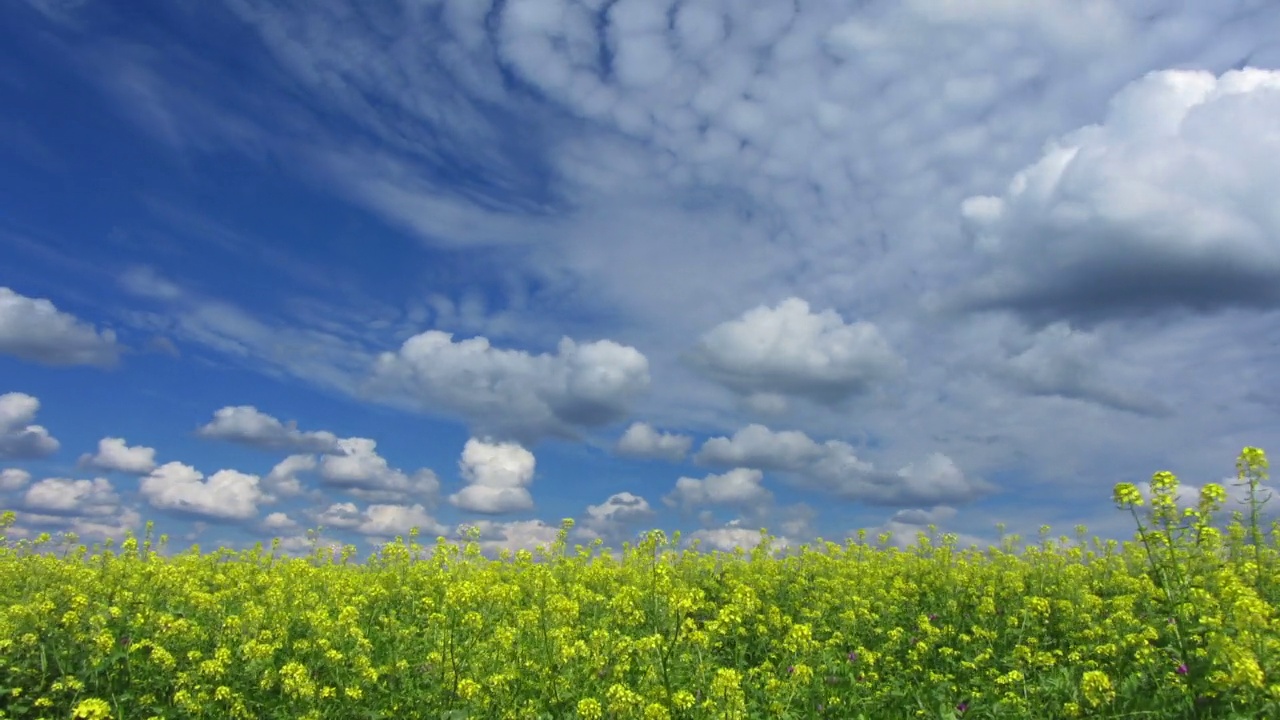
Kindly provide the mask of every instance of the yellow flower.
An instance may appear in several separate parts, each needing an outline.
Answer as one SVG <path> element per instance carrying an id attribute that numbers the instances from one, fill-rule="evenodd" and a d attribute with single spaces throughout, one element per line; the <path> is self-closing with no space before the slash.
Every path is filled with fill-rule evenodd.
<path id="1" fill-rule="evenodd" d="M 668 710 L 660 704 L 654 703 L 650 703 L 645 709 L 643 714 L 644 720 L 670 720 L 670 714 Z"/>
<path id="2" fill-rule="evenodd" d="M 1132 483 L 1119 483 L 1114 486 L 1113 495 L 1113 501 L 1124 510 L 1132 506 L 1140 506 L 1145 503 L 1140 492 Z"/>
<path id="3" fill-rule="evenodd" d="M 478 695 L 481 690 L 480 685 L 475 681 L 469 678 L 465 678 L 459 681 L 457 690 L 459 697 L 465 700 L 469 700 Z"/>
<path id="4" fill-rule="evenodd" d="M 584 720 L 600 720 L 603 716 L 603 709 L 599 701 L 593 698 L 587 698 L 580 700 L 577 704 L 577 711 L 580 717 Z"/>
<path id="5" fill-rule="evenodd" d="M 1087 701 L 1093 708 L 1111 702 L 1114 698 L 1115 693 L 1109 677 L 1103 672 L 1095 670 L 1085 671 L 1082 680 L 1082 690 Z"/>
<path id="6" fill-rule="evenodd" d="M 111 716 L 111 709 L 110 705 L 107 701 L 96 698 L 91 698 L 83 701 L 76 705 L 72 716 L 74 720 L 110 720 Z"/>
<path id="7" fill-rule="evenodd" d="M 695 696 L 686 690 L 679 690 L 673 696 L 672 701 L 676 708 L 683 711 L 686 711 L 693 707 L 696 702 Z"/>

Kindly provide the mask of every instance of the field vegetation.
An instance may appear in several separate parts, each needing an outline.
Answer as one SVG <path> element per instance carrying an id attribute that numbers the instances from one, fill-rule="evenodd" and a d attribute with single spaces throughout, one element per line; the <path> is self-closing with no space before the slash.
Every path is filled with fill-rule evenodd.
<path id="1" fill-rule="evenodd" d="M 489 560 L 475 541 L 420 543 L 416 531 L 358 563 L 353 547 L 290 559 L 271 547 L 164 555 L 151 533 L 89 548 L 72 536 L 3 542 L 0 551 L 0 717 L 25 719 L 284 718 L 572 719 L 885 718 L 1280 718 L 1280 639 L 1277 525 L 1260 527 L 1267 462 L 1261 450 L 1245 447 L 1236 466 L 1249 509 L 1218 520 L 1227 489 L 1207 484 L 1194 507 L 1178 507 L 1176 477 L 1157 472 L 1146 494 L 1128 483 L 1115 486 L 1114 501 L 1138 523 L 1133 541 L 1122 542 L 1050 537 L 1046 526 L 1035 544 L 1008 536 L 989 549 L 958 548 L 954 536 L 923 535 L 906 551 L 863 532 L 842 544 L 822 541 L 776 554 L 765 531 L 755 550 L 712 554 L 655 530 L 618 554 L 598 545 L 567 547 L 568 520 L 554 545 Z"/>

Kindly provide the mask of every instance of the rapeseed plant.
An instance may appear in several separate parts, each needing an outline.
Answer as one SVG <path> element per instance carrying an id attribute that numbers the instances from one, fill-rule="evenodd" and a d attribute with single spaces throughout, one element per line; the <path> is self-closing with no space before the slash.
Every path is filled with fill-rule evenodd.
<path id="1" fill-rule="evenodd" d="M 640 720 L 735 718 L 1179 718 L 1280 717 L 1280 622 L 1276 610 L 1277 533 L 1263 534 L 1258 507 L 1267 464 L 1261 450 L 1246 447 L 1236 468 L 1251 505 L 1223 529 L 1213 522 L 1227 495 L 1221 485 L 1205 485 L 1194 508 L 1177 508 L 1177 478 L 1166 472 L 1153 475 L 1148 498 L 1134 485 L 1117 485 L 1112 498 L 1138 523 L 1135 542 L 1085 542 L 1086 528 L 1077 527 L 1075 545 L 1042 527 L 1035 545 L 1009 535 L 987 551 L 957 548 L 955 535 L 921 534 L 911 549 L 868 544 L 865 530 L 842 544 L 820 539 L 785 558 L 771 552 L 768 532 L 751 552 L 704 553 L 658 531 L 624 547 L 620 558 L 598 543 L 567 551 L 568 521 L 550 547 L 484 558 L 474 530 L 461 546 L 439 538 L 428 555 L 414 531 L 382 547 L 364 563 L 353 562 L 355 547 L 315 548 L 306 559 L 285 559 L 263 548 L 202 554 L 198 546 L 167 559 L 159 556 L 151 533 L 89 548 L 64 535 L 60 553 L 49 535 L 0 546 L 0 575 L 23 580 L 0 585 L 0 718 L 349 718 L 633 718 Z M 15 518 L 0 514 L 0 536 Z"/>

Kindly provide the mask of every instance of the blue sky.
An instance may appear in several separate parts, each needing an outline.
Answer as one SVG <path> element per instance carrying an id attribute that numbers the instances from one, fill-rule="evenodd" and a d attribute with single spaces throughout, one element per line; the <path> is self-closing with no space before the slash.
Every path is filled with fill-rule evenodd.
<path id="1" fill-rule="evenodd" d="M 788 545 L 891 530 L 905 544 L 930 523 L 970 544 L 994 542 L 997 522 L 1030 538 L 1043 523 L 1066 535 L 1080 522 L 1102 537 L 1128 538 L 1133 528 L 1109 503 L 1111 485 L 1172 469 L 1190 488 L 1231 479 L 1242 446 L 1272 447 L 1280 406 L 1280 218 L 1274 200 L 1280 172 L 1280 6 L 1267 2 L 917 0 L 861 3 L 602 0 L 347 2 L 26 0 L 0 9 L 0 504 L 19 512 L 12 538 L 71 530 L 91 541 L 154 523 L 178 545 L 242 546 L 279 536 L 291 552 L 305 551 L 307 527 L 366 551 L 414 526 L 451 537 L 476 524 L 488 552 L 551 541 L 562 518 L 575 518 L 574 542 L 620 543 L 653 526 L 723 549 L 753 544 L 762 525 Z"/>

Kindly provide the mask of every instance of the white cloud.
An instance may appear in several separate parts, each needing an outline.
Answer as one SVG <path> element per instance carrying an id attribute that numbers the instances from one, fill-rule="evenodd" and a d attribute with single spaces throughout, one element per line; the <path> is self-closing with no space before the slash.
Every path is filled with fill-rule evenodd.
<path id="1" fill-rule="evenodd" d="M 989 259 L 993 270 L 950 299 L 964 308 L 1010 309 L 1038 322 L 1057 316 L 1093 323 L 1123 313 L 1151 313 L 1178 307 L 1204 312 L 1232 307 L 1280 309 L 1280 248 L 1273 241 L 1280 232 L 1280 220 L 1270 188 L 1280 182 L 1280 140 L 1273 131 L 1274 119 L 1280 112 L 1280 71 L 1246 68 L 1216 76 L 1206 71 L 1172 70 L 1153 72 L 1127 86 L 1113 97 L 1103 122 L 1079 128 L 1050 142 L 1041 158 L 1015 175 L 1002 196 L 974 196 L 962 206 L 978 247 Z"/>
<path id="2" fill-rule="evenodd" d="M 822 457 L 828 450 L 800 431 L 773 431 L 761 424 L 751 424 L 735 432 L 734 437 L 715 437 L 707 439 L 693 459 L 700 464 L 731 465 L 741 465 L 774 470 L 799 471 Z"/>
<path id="3" fill-rule="evenodd" d="M 1104 349 L 1100 338 L 1095 334 L 1073 329 L 1067 322 L 1057 322 L 1039 331 L 1032 339 L 1030 346 L 991 371 L 996 377 L 1004 379 L 1017 389 L 1031 395 L 1053 396 L 1090 401 L 1119 410 L 1153 416 L 1169 416 L 1173 411 L 1172 407 L 1155 394 L 1107 380 L 1101 372 Z"/>
<path id="4" fill-rule="evenodd" d="M 134 508 L 123 507 L 110 517 L 83 517 L 73 519 L 68 530 L 75 533 L 82 539 L 103 540 L 107 538 L 122 540 L 128 531 L 132 531 L 136 534 L 142 524 L 142 517 Z"/>
<path id="5" fill-rule="evenodd" d="M 982 479 L 966 477 L 950 458 L 940 453 L 929 454 L 920 463 L 910 463 L 895 473 L 877 470 L 873 464 L 859 458 L 853 445 L 832 439 L 820 444 L 798 431 L 773 431 L 759 424 L 752 424 L 738 431 L 732 438 L 710 437 L 695 456 L 695 461 L 705 465 L 742 466 L 784 472 L 794 484 L 833 494 L 841 498 L 879 505 L 894 505 L 970 501 L 995 489 Z"/>
<path id="6" fill-rule="evenodd" d="M 117 364 L 121 347 L 117 345 L 114 331 L 107 329 L 99 332 L 90 324 L 81 321 L 72 315 L 59 311 L 48 299 L 34 299 L 21 295 L 6 287 L 0 287 L 0 353 L 12 355 L 24 360 L 53 366 L 84 365 L 112 367 Z"/>
<path id="7" fill-rule="evenodd" d="M 439 488 L 439 482 L 434 472 L 425 468 L 418 470 L 411 476 L 390 466 L 376 451 L 377 442 L 367 438 L 353 437 L 337 440 L 337 454 L 324 455 L 320 460 L 319 475 L 326 485 L 342 489 L 354 496 L 368 501 L 397 503 L 411 498 L 434 504 Z"/>
<path id="8" fill-rule="evenodd" d="M 272 416 L 261 412 L 252 406 L 228 406 L 215 411 L 213 420 L 196 431 L 199 437 L 222 440 L 270 450 L 283 450 L 302 453 L 321 453 L 337 451 L 338 439 L 334 434 L 327 431 L 298 431 L 295 420 L 284 423 Z"/>
<path id="9" fill-rule="evenodd" d="M 18 525 L 9 528 L 11 537 L 25 537 L 29 538 L 38 533 L 33 533 L 23 525 L 32 525 L 52 531 L 74 533 L 83 541 L 100 541 L 109 538 L 122 541 L 127 531 L 137 531 L 142 523 L 141 515 L 133 508 L 117 506 L 105 513 L 105 506 L 97 506 L 98 514 L 80 516 L 60 514 L 55 515 L 25 512 L 18 513 Z"/>
<path id="10" fill-rule="evenodd" d="M 499 514 L 533 509 L 533 500 L 526 486 L 532 482 L 536 466 L 534 454 L 515 443 L 492 443 L 470 438 L 465 445 L 458 465 L 468 485 L 448 498 L 450 503 L 461 509 L 480 513 Z"/>
<path id="11" fill-rule="evenodd" d="M 693 439 L 685 435 L 664 432 L 660 433 L 647 423 L 637 422 L 630 425 L 618 442 L 615 449 L 618 454 L 626 456 L 669 460 L 675 462 L 683 460 L 691 448 Z"/>
<path id="12" fill-rule="evenodd" d="M 73 480 L 58 478 L 46 478 L 30 486 L 24 497 L 24 508 L 30 511 L 48 514 L 84 516 L 100 516 L 113 514 L 117 511 L 120 499 L 108 479 L 98 478 L 91 480 Z"/>
<path id="13" fill-rule="evenodd" d="M 314 470 L 317 466 L 316 458 L 311 455 L 296 454 L 289 456 L 275 465 L 262 481 L 263 490 L 270 496 L 266 501 L 273 502 L 280 498 L 294 497 L 303 494 L 304 490 L 301 481 L 297 476 L 300 473 Z"/>
<path id="14" fill-rule="evenodd" d="M 652 520 L 657 515 L 644 498 L 629 492 L 622 492 L 612 495 L 599 505 L 588 505 L 585 511 L 585 516 L 580 524 L 575 526 L 575 531 L 586 535 L 589 539 L 602 538 L 608 542 L 621 537 L 641 524 Z"/>
<path id="15" fill-rule="evenodd" d="M 690 533 L 687 537 L 689 543 L 700 540 L 700 548 L 705 551 L 716 550 L 724 552 L 732 552 L 738 548 L 750 552 L 761 543 L 761 535 L 759 529 L 751 529 L 741 526 L 741 521 L 735 520 L 722 527 L 701 529 Z M 779 554 L 791 546 L 794 542 L 785 536 L 769 533 L 773 536 L 770 546 L 774 555 Z"/>
<path id="16" fill-rule="evenodd" d="M 299 525 L 285 513 L 281 512 L 272 512 L 266 516 L 261 524 L 262 529 L 271 532 L 296 529 Z"/>
<path id="17" fill-rule="evenodd" d="M 866 528 L 868 541 L 875 544 L 882 533 L 890 533 L 889 544 L 904 550 L 918 544 L 920 534 L 929 535 L 928 528 L 932 524 L 936 529 L 935 547 L 941 544 L 947 534 L 955 535 L 956 547 L 962 549 L 973 547 L 984 549 L 994 544 L 989 540 L 970 534 L 948 531 L 945 526 L 945 522 L 956 517 L 957 509 L 947 506 L 937 506 L 930 509 L 918 508 L 900 510 L 879 526 Z M 856 536 L 857 531 L 850 531 L 850 536 Z"/>
<path id="18" fill-rule="evenodd" d="M 225 469 L 213 474 L 206 481 L 203 475 L 192 467 L 178 462 L 171 462 L 158 467 L 140 481 L 139 491 L 152 507 L 198 516 L 215 521 L 241 521 L 257 516 L 257 505 L 264 500 L 258 476 Z"/>
<path id="19" fill-rule="evenodd" d="M 333 325 L 313 318 L 302 327 L 266 316 L 257 316 L 232 303 L 194 293 L 164 277 L 150 267 L 140 266 L 132 268 L 115 278 L 120 288 L 159 307 L 159 311 L 123 311 L 119 314 L 129 325 L 141 331 L 169 336 L 214 350 L 223 362 L 229 361 L 274 377 L 291 376 L 340 392 L 354 394 L 357 377 L 367 370 L 371 357 L 361 344 L 351 340 L 351 331 L 335 335 Z M 287 432 L 272 442 L 283 442 L 294 449 L 307 451 L 307 442 Z M 180 217 L 176 226 L 189 234 L 201 218 Z M 264 246 L 259 243 L 248 246 L 236 245 L 237 254 L 249 253 Z M 255 427 L 257 431 L 270 432 L 270 427 Z M 302 442 L 304 447 L 291 446 L 290 442 Z M 324 437 L 313 439 L 323 443 Z M 294 430 L 291 423 L 285 430 Z"/>
<path id="20" fill-rule="evenodd" d="M 6 468 L 0 471 L 0 491 L 14 491 L 19 490 L 27 486 L 31 478 L 31 474 L 25 470 L 14 468 Z"/>
<path id="21" fill-rule="evenodd" d="M 820 403 L 838 403 L 855 395 L 867 393 L 883 382 L 898 377 L 904 369 L 904 362 L 893 350 L 874 324 L 864 321 L 847 325 L 835 311 L 812 313 L 806 301 L 792 297 L 772 309 L 764 306 L 748 311 L 739 319 L 725 322 L 706 332 L 692 356 L 695 366 L 718 382 L 747 397 L 766 395 L 776 407 L 779 397 L 802 397 Z"/>
<path id="22" fill-rule="evenodd" d="M 649 386 L 648 361 L 637 350 L 608 340 L 579 344 L 568 338 L 561 339 L 556 354 L 534 355 L 521 351 L 492 348 L 486 338 L 478 337 L 455 342 L 449 333 L 430 331 L 409 338 L 397 352 L 380 355 L 367 388 L 372 395 L 397 404 L 408 403 L 420 409 L 444 408 L 463 415 L 480 431 L 529 442 L 548 435 L 572 436 L 575 428 L 600 426 L 624 416 L 631 402 Z"/>
<path id="23" fill-rule="evenodd" d="M 105 471 L 139 475 L 147 474 L 155 468 L 155 449 L 142 446 L 129 447 L 123 438 L 106 437 L 99 440 L 97 454 L 83 454 L 78 462 L 81 466 Z"/>
<path id="24" fill-rule="evenodd" d="M 673 491 L 662 499 L 669 506 L 689 510 L 704 504 L 723 505 L 751 511 L 758 511 L 772 503 L 773 496 L 763 485 L 763 473 L 758 469 L 736 468 L 720 475 L 710 474 L 702 480 L 686 477 L 679 478 Z"/>
<path id="25" fill-rule="evenodd" d="M 474 527 L 481 531 L 478 543 L 482 551 L 492 556 L 506 550 L 513 553 L 522 549 L 532 551 L 539 547 L 548 546 L 555 541 L 560 529 L 541 520 L 532 520 L 501 522 L 486 520 L 458 524 L 454 534 L 459 538 L 464 538 L 469 528 Z"/>
<path id="26" fill-rule="evenodd" d="M 348 530 L 374 538 L 387 538 L 399 535 L 408 536 L 412 527 L 418 527 L 424 536 L 434 536 L 446 533 L 448 529 L 433 519 L 422 505 L 401 505 L 373 504 L 362 511 L 352 502 L 333 504 L 316 516 L 316 521 L 324 527 Z"/>
<path id="27" fill-rule="evenodd" d="M 41 405 L 37 398 L 23 393 L 11 392 L 0 396 L 0 459 L 33 459 L 45 457 L 59 450 L 60 444 L 43 426 L 31 424 Z"/>

